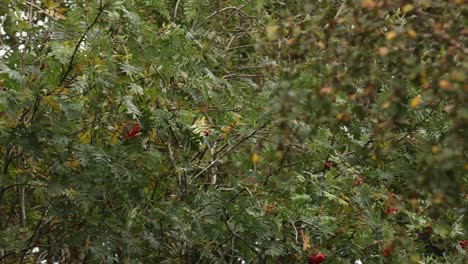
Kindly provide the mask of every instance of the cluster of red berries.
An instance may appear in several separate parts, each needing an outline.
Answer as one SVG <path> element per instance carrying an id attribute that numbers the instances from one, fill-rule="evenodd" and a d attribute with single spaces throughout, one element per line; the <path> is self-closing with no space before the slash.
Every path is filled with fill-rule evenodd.
<path id="1" fill-rule="evenodd" d="M 459 245 L 460 245 L 462 249 L 466 249 L 468 245 L 468 240 L 465 239 L 465 240 L 460 241 Z"/>
<path id="2" fill-rule="evenodd" d="M 387 210 L 386 208 L 385 214 L 388 215 L 399 212 L 398 211 L 398 210 L 394 205 L 393 207 L 394 201 L 396 197 L 394 193 L 389 193 L 389 197 L 385 203 L 387 206 Z"/>
<path id="3" fill-rule="evenodd" d="M 388 245 L 388 246 L 384 248 L 383 255 L 386 257 L 388 257 L 392 255 L 395 255 L 395 251 L 393 245 L 392 244 Z"/>
<path id="4" fill-rule="evenodd" d="M 336 166 L 336 163 L 333 161 L 328 161 L 324 163 L 324 166 L 326 170 L 331 169 L 331 168 Z"/>
<path id="5" fill-rule="evenodd" d="M 355 180 L 354 178 L 353 184 L 354 186 L 358 186 L 362 185 L 362 184 L 364 180 L 362 176 L 358 176 Z"/>
<path id="6" fill-rule="evenodd" d="M 141 132 L 141 128 L 138 122 L 135 122 L 131 130 L 127 132 L 125 136 L 124 135 L 124 139 L 134 138 L 138 135 L 137 134 Z"/>
<path id="7" fill-rule="evenodd" d="M 309 263 L 310 264 L 320 264 L 326 260 L 327 259 L 327 255 L 323 253 L 315 253 L 308 257 Z M 392 243 L 386 246 L 383 251 L 383 256 L 388 257 L 395 255 L 395 251 L 394 246 Z M 462 249 L 466 249 L 468 245 L 468 240 L 464 240 L 460 241 L 459 244 Z"/>
<path id="8" fill-rule="evenodd" d="M 310 264 L 319 264 L 325 261 L 327 257 L 327 255 L 323 253 L 315 253 L 308 257 Z"/>

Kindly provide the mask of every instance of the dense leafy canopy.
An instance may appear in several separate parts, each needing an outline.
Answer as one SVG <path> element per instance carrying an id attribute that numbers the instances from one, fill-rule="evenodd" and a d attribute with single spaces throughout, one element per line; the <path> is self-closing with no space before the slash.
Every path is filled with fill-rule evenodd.
<path id="1" fill-rule="evenodd" d="M 357 259 L 365 263 L 462 263 L 467 258 L 466 245 L 467 158 L 465 125 L 468 120 L 466 72 L 467 10 L 464 0 L 321 0 L 131 0 L 15 1 L 1 0 L 0 119 L 0 263 L 55 263 L 354 263 Z"/>

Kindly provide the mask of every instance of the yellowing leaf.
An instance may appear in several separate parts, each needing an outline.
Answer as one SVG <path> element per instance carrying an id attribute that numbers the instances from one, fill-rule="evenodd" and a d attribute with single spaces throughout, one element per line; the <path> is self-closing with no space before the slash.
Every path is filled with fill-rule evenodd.
<path id="1" fill-rule="evenodd" d="M 465 76 L 465 72 L 463 71 L 458 70 L 454 69 L 453 69 L 450 74 L 450 78 L 455 81 L 464 82 L 465 82 L 466 77 Z"/>
<path id="2" fill-rule="evenodd" d="M 205 116 L 202 116 L 201 118 L 194 122 L 197 124 L 207 124 L 207 121 Z"/>
<path id="3" fill-rule="evenodd" d="M 439 193 L 435 195 L 436 196 L 432 198 L 432 202 L 435 204 L 440 204 L 444 202 L 444 195 L 443 193 Z"/>
<path id="4" fill-rule="evenodd" d="M 303 244 L 303 250 L 305 251 L 309 249 L 310 248 L 311 248 L 310 242 L 310 238 L 306 233 L 305 235 L 304 229 L 301 229 L 301 233 Z"/>
<path id="5" fill-rule="evenodd" d="M 440 154 L 442 151 L 442 149 L 440 147 L 436 146 L 432 146 L 431 150 L 434 155 Z"/>
<path id="6" fill-rule="evenodd" d="M 287 45 L 290 46 L 294 45 L 296 41 L 294 38 L 289 38 L 287 41 Z"/>
<path id="7" fill-rule="evenodd" d="M 388 40 L 393 40 L 396 36 L 397 38 L 397 32 L 393 31 L 389 31 L 391 32 L 386 33 L 385 38 Z"/>
<path id="8" fill-rule="evenodd" d="M 333 93 L 333 88 L 328 86 L 324 87 L 320 89 L 320 94 L 325 95 L 329 95 Z"/>
<path id="9" fill-rule="evenodd" d="M 277 32 L 280 27 L 277 25 L 270 25 L 266 27 L 266 34 L 269 39 L 273 40 L 278 38 L 278 36 Z"/>
<path id="10" fill-rule="evenodd" d="M 258 154 L 255 152 L 252 154 L 251 160 L 252 159 L 253 164 L 257 164 L 257 162 L 258 162 L 260 158 Z"/>
<path id="11" fill-rule="evenodd" d="M 68 95 L 70 91 L 70 89 L 68 88 L 64 88 L 61 90 L 61 94 L 66 95 Z"/>
<path id="12" fill-rule="evenodd" d="M 318 40 L 317 45 L 320 49 L 325 49 L 326 47 L 325 43 L 321 41 L 319 41 Z"/>
<path id="13" fill-rule="evenodd" d="M 191 127 L 194 134 L 197 134 L 202 137 L 207 137 L 212 131 L 209 126 L 205 116 L 202 116 L 200 119 L 196 120 L 194 124 Z"/>
<path id="14" fill-rule="evenodd" d="M 405 13 L 409 12 L 414 9 L 414 6 L 410 4 L 405 4 L 407 5 L 403 6 L 402 11 Z"/>
<path id="15" fill-rule="evenodd" d="M 375 7 L 376 5 L 376 3 L 372 0 L 362 0 L 361 2 L 361 6 L 362 8 L 371 9 Z"/>
<path id="16" fill-rule="evenodd" d="M 59 7 L 60 6 L 60 2 L 58 2 L 48 1 L 47 5 L 48 9 L 55 9 Z"/>
<path id="17" fill-rule="evenodd" d="M 380 47 L 379 46 L 378 51 L 381 56 L 385 56 L 388 55 L 388 54 L 390 51 L 391 50 L 387 47 Z"/>
<path id="18" fill-rule="evenodd" d="M 44 98 L 47 103 L 54 109 L 56 110 L 60 110 L 60 108 L 59 104 L 55 101 L 53 97 L 49 96 L 47 96 Z"/>
<path id="19" fill-rule="evenodd" d="M 64 7 L 60 7 L 61 3 L 60 1 L 56 2 L 52 1 L 47 1 L 47 8 L 45 8 L 44 13 L 57 20 L 61 19 L 65 19 L 65 16 L 62 14 L 65 13 L 67 10 L 68 9 Z"/>
<path id="20" fill-rule="evenodd" d="M 80 163 L 77 159 L 73 159 L 69 161 L 69 165 L 70 167 L 75 168 L 79 166 L 80 164 Z"/>
<path id="21" fill-rule="evenodd" d="M 82 143 L 89 143 L 91 138 L 91 130 L 89 129 L 85 130 L 87 131 L 83 131 L 83 132 L 79 134 L 79 141 Z"/>
<path id="22" fill-rule="evenodd" d="M 338 120 L 343 120 L 344 116 L 344 114 L 342 113 L 338 113 L 336 117 Z"/>
<path id="23" fill-rule="evenodd" d="M 51 9 L 45 9 L 44 12 L 45 13 L 49 16 L 57 20 L 61 20 L 65 19 L 65 16 L 58 11 L 59 10 Z"/>
<path id="24" fill-rule="evenodd" d="M 228 125 L 229 126 L 225 126 L 221 128 L 221 131 L 226 132 L 226 133 L 231 131 L 233 128 L 232 126 Z"/>
<path id="25" fill-rule="evenodd" d="M 119 133 L 114 133 L 111 139 L 111 144 L 113 145 L 117 143 L 118 141 L 119 143 Z"/>
<path id="26" fill-rule="evenodd" d="M 413 108 L 417 108 L 421 103 L 422 102 L 421 95 L 418 95 L 414 97 L 410 102 L 410 106 Z"/>
<path id="27" fill-rule="evenodd" d="M 415 30 L 411 28 L 409 28 L 407 29 L 407 33 L 411 38 L 415 39 L 417 38 L 417 34 Z"/>
<path id="28" fill-rule="evenodd" d="M 449 83 L 447 80 L 440 80 L 439 83 L 440 88 L 444 90 L 449 90 L 451 87 L 450 81 Z"/>

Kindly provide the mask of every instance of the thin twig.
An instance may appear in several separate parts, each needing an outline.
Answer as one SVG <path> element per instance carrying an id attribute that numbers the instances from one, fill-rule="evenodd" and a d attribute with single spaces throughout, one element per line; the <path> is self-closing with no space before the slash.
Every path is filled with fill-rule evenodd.
<path id="1" fill-rule="evenodd" d="M 237 9 L 237 7 L 227 7 L 223 8 L 214 12 L 207 17 L 203 20 L 197 25 L 193 27 L 193 30 L 197 30 L 200 27 L 210 19 L 218 14 L 227 10 L 233 9 Z"/>
<path id="2" fill-rule="evenodd" d="M 346 0 L 344 0 L 342 4 L 340 6 L 334 18 L 335 19 L 337 19 L 340 15 L 344 9 L 344 8 L 346 4 Z"/>
<path id="3" fill-rule="evenodd" d="M 175 21 L 177 17 L 177 13 L 179 5 L 181 0 L 178 0 L 176 3 L 174 12 L 173 17 L 174 21 Z"/>
<path id="4" fill-rule="evenodd" d="M 440 99 L 434 106 L 431 110 L 429 114 L 425 116 L 425 118 L 421 121 L 416 124 L 403 136 L 399 139 L 398 138 L 397 143 L 401 142 L 403 140 L 413 133 L 425 122 L 433 115 L 436 109 L 442 101 L 442 99 Z"/>
<path id="5" fill-rule="evenodd" d="M 234 15 L 238 12 L 239 12 L 247 6 L 248 4 L 252 2 L 252 0 L 249 0 L 247 1 L 242 5 L 230 14 L 223 22 L 223 24 L 227 21 Z"/>
<path id="6" fill-rule="evenodd" d="M 49 17 L 55 21 L 58 21 L 59 19 L 49 14 L 50 13 L 40 7 L 31 2 L 27 1 L 25 1 L 25 3 L 35 8 L 40 11 L 40 12 L 45 14 L 45 15 Z"/>
<path id="7" fill-rule="evenodd" d="M 298 238 L 298 233 L 297 229 L 295 225 L 295 222 L 291 220 L 290 222 L 292 225 L 294 229 L 295 233 L 295 239 L 296 243 L 299 243 Z"/>

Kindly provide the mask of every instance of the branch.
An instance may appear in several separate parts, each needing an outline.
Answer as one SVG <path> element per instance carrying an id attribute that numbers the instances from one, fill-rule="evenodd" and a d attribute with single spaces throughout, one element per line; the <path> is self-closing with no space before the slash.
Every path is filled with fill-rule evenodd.
<path id="1" fill-rule="evenodd" d="M 249 0 L 247 1 L 233 12 L 223 21 L 223 24 L 228 20 L 234 15 L 238 12 L 239 12 L 244 8 L 250 3 L 253 1 L 251 0 Z"/>
<path id="2" fill-rule="evenodd" d="M 23 186 L 38 187 L 46 187 L 49 185 L 43 185 L 27 183 L 18 183 L 16 184 L 10 185 L 2 188 L 1 190 L 2 192 L 15 187 L 19 186 Z"/>
<path id="3" fill-rule="evenodd" d="M 269 121 L 264 124 L 253 131 L 248 135 L 241 139 L 227 150 L 223 153 L 218 156 L 220 157 L 209 164 L 209 165 L 204 168 L 198 173 L 194 176 L 191 178 L 196 178 L 200 176 L 203 173 L 221 160 L 221 158 L 222 158 L 228 154 L 243 142 L 248 139 L 252 137 L 256 133 L 260 130 L 266 127 L 271 121 Z M 218 150 L 215 154 L 219 153 L 219 151 Z"/>
<path id="4" fill-rule="evenodd" d="M 227 10 L 233 9 L 237 9 L 237 7 L 227 7 L 223 8 L 214 12 L 207 17 L 198 24 L 199 25 L 194 26 L 193 30 L 197 30 L 200 27 L 210 19 L 218 14 Z"/>
<path id="5" fill-rule="evenodd" d="M 63 75 L 60 81 L 58 86 L 60 87 L 64 82 L 68 75 L 71 71 L 73 68 L 73 64 L 79 48 L 83 42 L 87 34 L 91 29 L 97 22 L 99 18 L 102 14 L 104 10 L 107 6 L 108 4 L 105 5 L 100 7 L 96 16 L 94 20 L 87 28 L 79 40 L 70 59 L 67 69 Z"/>
<path id="6" fill-rule="evenodd" d="M 174 12 L 173 16 L 175 22 L 176 21 L 178 8 L 181 0 L 178 0 L 176 3 Z"/>
<path id="7" fill-rule="evenodd" d="M 238 12 L 239 12 L 244 8 L 250 3 L 252 2 L 252 0 L 248 0 L 242 5 L 238 7 L 226 7 L 216 11 L 211 14 L 202 21 L 197 25 L 193 27 L 193 30 L 197 30 L 200 27 L 210 19 L 218 14 L 227 10 L 234 9 L 234 11 L 230 14 L 228 16 L 225 20 L 224 18 L 223 24 L 228 20 L 235 14 Z"/>
<path id="8" fill-rule="evenodd" d="M 10 164 L 12 160 L 20 156 L 25 152 L 23 151 L 13 156 L 11 156 L 14 150 L 14 146 L 12 146 L 8 151 L 7 149 L 8 154 L 7 154 L 4 166 L 2 172 L 3 175 L 7 175 L 8 173 L 8 169 Z"/>

